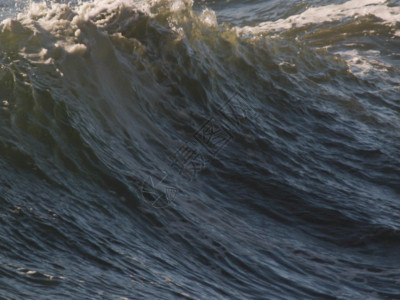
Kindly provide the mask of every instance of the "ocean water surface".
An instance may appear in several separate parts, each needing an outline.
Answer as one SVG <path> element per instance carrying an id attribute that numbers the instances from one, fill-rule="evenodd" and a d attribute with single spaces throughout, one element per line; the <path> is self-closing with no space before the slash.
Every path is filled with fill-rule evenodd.
<path id="1" fill-rule="evenodd" d="M 400 299 L 400 2 L 379 0 L 294 1 L 272 0 L 164 0 L 22 1 L 1 0 L 0 5 L 0 299 Z"/>

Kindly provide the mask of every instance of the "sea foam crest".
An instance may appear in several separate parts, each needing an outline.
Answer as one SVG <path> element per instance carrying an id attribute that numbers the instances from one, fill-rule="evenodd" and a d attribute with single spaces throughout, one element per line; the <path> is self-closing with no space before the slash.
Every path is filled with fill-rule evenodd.
<path id="1" fill-rule="evenodd" d="M 400 21 L 400 7 L 391 7 L 387 5 L 387 1 L 383 0 L 351 0 L 341 4 L 334 4 L 317 7 L 312 7 L 299 14 L 275 21 L 269 21 L 263 22 L 255 26 L 235 27 L 234 29 L 238 35 L 242 35 L 257 34 L 276 31 L 286 30 L 311 24 L 316 24 L 325 22 L 329 22 L 341 20 L 345 18 L 372 15 L 380 19 L 385 23 L 393 24 Z"/>
<path id="2" fill-rule="evenodd" d="M 180 33 L 181 38 L 185 36 L 180 23 L 188 21 L 187 17 L 181 17 L 186 14 L 189 18 L 196 18 L 203 26 L 214 27 L 218 25 L 215 12 L 209 9 L 204 10 L 200 17 L 192 11 L 193 0 L 150 0 L 146 1 L 110 0 L 95 0 L 90 2 L 83 2 L 73 5 L 41 2 L 37 3 L 31 2 L 25 13 L 20 13 L 15 19 L 7 19 L 0 23 L 0 41 L 6 38 L 11 41 L 18 40 L 13 48 L 19 49 L 21 54 L 32 59 L 36 56 L 38 60 L 42 60 L 46 57 L 56 52 L 58 57 L 62 48 L 65 53 L 84 55 L 93 47 L 93 30 L 106 33 L 110 31 L 114 34 L 130 28 L 140 18 L 157 18 L 161 13 L 168 16 L 170 30 Z M 14 38 L 4 37 L 6 31 Z M 21 36 L 21 32 L 27 34 Z"/>

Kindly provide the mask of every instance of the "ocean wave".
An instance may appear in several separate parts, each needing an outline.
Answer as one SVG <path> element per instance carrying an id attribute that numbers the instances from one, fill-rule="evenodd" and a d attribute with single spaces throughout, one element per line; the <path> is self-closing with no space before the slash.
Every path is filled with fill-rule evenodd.
<path id="1" fill-rule="evenodd" d="M 234 29 L 241 35 L 267 33 L 273 31 L 279 31 L 293 29 L 301 27 L 309 27 L 313 24 L 319 24 L 344 20 L 349 19 L 360 19 L 367 16 L 373 16 L 381 22 L 385 24 L 394 25 L 400 21 L 400 9 L 395 6 L 391 6 L 384 0 L 366 0 L 360 1 L 353 0 L 338 4 L 334 4 L 311 7 L 307 9 L 299 14 L 292 15 L 284 19 L 280 19 L 276 21 L 269 21 L 261 23 L 255 26 L 246 26 L 242 28 L 238 27 Z"/>
<path id="2" fill-rule="evenodd" d="M 17 233 L 4 243 L 13 244 L 4 260 L 7 266 L 0 271 L 10 275 L 8 291 L 14 282 L 27 282 L 18 296 L 30 295 L 30 285 L 53 286 L 84 297 L 96 295 L 109 298 L 156 296 L 198 298 L 301 297 L 327 298 L 339 293 L 331 286 L 339 284 L 341 298 L 364 297 L 372 292 L 392 297 L 397 272 L 362 276 L 364 270 L 389 261 L 394 252 L 385 246 L 397 246 L 398 220 L 400 109 L 398 102 L 397 8 L 380 1 L 355 1 L 310 8 L 295 6 L 296 15 L 281 20 L 242 27 L 222 21 L 217 10 L 198 8 L 190 1 L 97 1 L 69 4 L 35 3 L 16 17 L 3 20 L 0 25 L 0 162 L 2 166 L 1 186 L 6 192 L 0 199 L 5 208 L 2 214 L 13 227 L 7 227 L 7 236 Z M 43 257 L 57 254 L 63 266 L 44 262 Z M 349 269 L 354 276 L 343 279 L 340 275 Z M 102 284 L 93 279 L 87 270 L 93 270 Z M 371 288 L 371 275 L 378 283 Z M 354 263 L 354 256 L 364 263 Z"/>

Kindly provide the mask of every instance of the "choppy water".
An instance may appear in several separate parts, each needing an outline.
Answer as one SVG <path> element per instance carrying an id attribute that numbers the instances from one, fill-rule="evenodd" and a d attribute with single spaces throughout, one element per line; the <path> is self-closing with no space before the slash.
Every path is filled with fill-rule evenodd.
<path id="1" fill-rule="evenodd" d="M 31 3 L 27 1 L 2 1 L 0 5 L 0 240 L 0 299 L 400 299 L 400 96 L 400 3 L 396 1 L 366 0 L 332 1 L 191 1 L 185 0 L 123 1 L 98 0 L 91 2 Z"/>

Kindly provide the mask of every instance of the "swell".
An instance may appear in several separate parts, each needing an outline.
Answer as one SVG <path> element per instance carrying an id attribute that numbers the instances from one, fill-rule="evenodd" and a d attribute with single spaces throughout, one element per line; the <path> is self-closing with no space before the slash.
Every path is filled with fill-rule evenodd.
<path id="1" fill-rule="evenodd" d="M 263 158 L 264 152 L 255 152 L 255 160 L 244 169 L 260 160 L 265 162 L 262 172 L 283 166 L 283 172 L 276 175 L 296 181 L 303 162 L 315 169 L 347 170 L 367 181 L 385 183 L 385 170 L 378 167 L 392 159 L 396 147 L 380 153 L 377 144 L 382 145 L 386 139 L 399 139 L 391 130 L 381 137 L 375 136 L 376 128 L 397 128 L 395 116 L 398 107 L 391 106 L 387 98 L 373 97 L 360 91 L 371 90 L 369 78 L 357 78 L 342 59 L 309 43 L 309 36 L 303 37 L 305 42 L 293 42 L 285 38 L 239 38 L 233 29 L 224 30 L 215 25 L 212 12 L 206 11 L 199 15 L 193 11 L 191 2 L 161 2 L 133 4 L 129 2 L 100 1 L 73 7 L 56 3 L 50 8 L 40 4 L 32 6 L 28 14 L 1 22 L 0 36 L 3 65 L 1 82 L 3 103 L 8 103 L 2 110 L 11 127 L 3 126 L 3 156 L 15 148 L 15 154 L 24 157 L 44 174 L 61 182 L 65 180 L 63 170 L 106 185 L 126 198 L 140 198 L 140 184 L 149 175 L 161 177 L 162 169 L 167 170 L 176 181 L 180 177 L 170 167 L 176 147 L 190 140 L 191 135 L 233 95 L 239 95 L 223 113 L 223 117 L 217 123 L 228 128 L 237 148 L 230 147 L 228 152 L 219 154 L 229 162 L 234 156 L 245 157 L 247 149 L 257 145 L 275 159 Z M 205 157 L 218 172 L 218 159 L 203 152 Z M 310 151 L 315 157 L 304 161 L 301 156 Z M 238 165 L 228 164 L 229 173 L 235 173 Z M 363 175 L 364 168 L 372 168 L 376 173 Z M 344 163 L 337 163 L 335 156 L 343 157 Z M 365 158 L 371 150 L 373 155 L 368 163 Z M 386 113 L 374 116 L 374 109 Z M 314 138 L 312 134 L 322 134 L 324 138 Z M 317 96 L 312 95 L 314 89 L 321 90 Z M 396 178 L 389 186 L 395 188 Z M 347 130 L 351 127 L 359 136 Z M 332 93 L 337 87 L 339 95 Z M 247 139 L 250 145 L 241 143 Z"/>
<path id="2" fill-rule="evenodd" d="M 149 6 L 121 2 L 101 1 L 74 7 L 58 4 L 50 8 L 39 4 L 31 7 L 29 13 L 16 20 L 8 19 L 1 24 L 1 50 L 4 56 L 2 74 L 2 99 L 8 103 L 2 112 L 8 116 L 11 128 L 3 134 L 3 157 L 14 156 L 41 172 L 41 177 L 56 179 L 61 184 L 65 181 L 64 170 L 95 182 L 119 193 L 122 198 L 140 198 L 140 185 L 149 175 L 159 177 L 163 169 L 169 173 L 174 172 L 170 167 L 176 147 L 185 142 L 233 94 L 238 93 L 241 98 L 224 112 L 227 122 L 223 121 L 235 139 L 239 155 L 243 157 L 248 146 L 240 144 L 243 139 L 249 139 L 251 147 L 256 144 L 267 151 L 267 155 L 275 158 L 263 167 L 263 171 L 282 165 L 285 172 L 278 176 L 295 179 L 300 169 L 301 153 L 312 150 L 321 164 L 316 169 L 343 169 L 372 182 L 385 182 L 384 170 L 379 169 L 378 164 L 392 157 L 391 153 L 376 152 L 369 163 L 364 159 L 371 146 L 361 141 L 361 136 L 371 136 L 377 142 L 370 132 L 359 131 L 359 138 L 346 130 L 354 119 L 369 127 L 372 109 L 377 106 L 362 96 L 357 101 L 366 110 L 358 117 L 352 110 L 354 92 L 348 93 L 343 90 L 351 86 L 353 91 L 364 89 L 369 82 L 355 78 L 341 59 L 330 53 L 313 47 L 309 36 L 303 37 L 307 43 L 291 42 L 285 38 L 277 39 L 241 39 L 231 30 L 222 30 L 203 15 L 194 12 L 188 2 L 156 2 Z M 312 137 L 314 133 L 326 135 L 319 147 L 328 154 L 321 153 Z M 294 146 L 286 155 L 283 149 L 302 137 L 306 140 L 300 147 Z M 324 87 L 318 97 L 308 96 L 312 88 Z M 344 164 L 335 166 L 332 155 L 346 158 Z M 342 96 L 336 97 L 329 91 L 341 84 Z M 373 177 L 362 174 L 367 167 L 377 170 Z M 394 122 L 378 120 L 384 128 L 395 126 Z M 236 150 L 231 148 L 224 158 L 229 162 Z M 230 165 L 228 173 L 235 173 L 237 165 Z M 398 108 L 387 106 L 385 98 L 382 108 L 390 110 Z M 213 168 L 214 158 L 205 153 Z M 260 152 L 256 156 L 259 161 L 264 154 Z M 395 188 L 396 179 L 389 186 Z M 311 159 L 305 165 L 314 165 Z M 349 140 L 352 146 L 345 145 Z"/>

